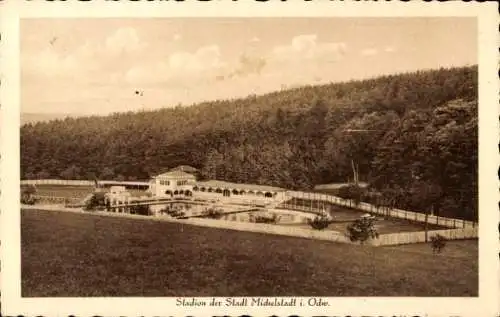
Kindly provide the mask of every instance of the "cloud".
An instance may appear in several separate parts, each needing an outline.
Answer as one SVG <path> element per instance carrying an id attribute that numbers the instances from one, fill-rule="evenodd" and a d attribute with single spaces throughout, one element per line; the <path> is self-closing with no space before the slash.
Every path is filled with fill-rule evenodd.
<path id="1" fill-rule="evenodd" d="M 256 37 L 254 37 L 248 41 L 251 43 L 257 43 L 261 41 L 260 38 Z"/>
<path id="2" fill-rule="evenodd" d="M 388 53 L 396 52 L 394 51 L 396 50 L 395 47 L 391 46 L 388 46 L 384 48 L 384 51 Z"/>
<path id="3" fill-rule="evenodd" d="M 262 57 L 250 56 L 244 54 L 240 56 L 238 61 L 231 71 L 221 74 L 220 73 L 215 77 L 216 81 L 220 81 L 237 77 L 245 77 L 253 74 L 260 75 L 267 63 L 266 59 Z"/>
<path id="4" fill-rule="evenodd" d="M 78 67 L 78 63 L 72 55 L 61 55 L 56 52 L 52 48 L 48 47 L 37 54 L 30 57 L 27 65 L 32 67 L 36 70 L 42 73 L 49 75 L 55 75 L 64 74 L 76 70 Z"/>
<path id="5" fill-rule="evenodd" d="M 143 49 L 146 46 L 140 40 L 138 35 L 135 29 L 127 27 L 128 28 L 120 28 L 113 33 L 105 39 L 105 47 L 107 51 L 113 54 L 118 54 L 136 51 Z"/>
<path id="6" fill-rule="evenodd" d="M 291 44 L 278 46 L 274 48 L 272 54 L 275 59 L 291 62 L 300 62 L 306 60 L 313 60 L 325 62 L 334 62 L 340 60 L 344 55 L 347 49 L 346 43 L 340 42 L 318 42 L 316 34 L 309 34 L 305 35 L 298 35 L 291 39 Z"/>
<path id="7" fill-rule="evenodd" d="M 141 41 L 135 29 L 131 28 L 118 28 L 108 35 L 101 38 L 101 40 L 87 41 L 71 47 L 57 45 L 51 45 L 40 51 L 31 50 L 22 53 L 23 73 L 30 77 L 36 78 L 50 76 L 54 78 L 71 78 L 81 83 L 93 83 L 106 80 L 113 73 L 122 70 L 124 65 L 135 59 L 142 54 L 147 45 Z"/>
<path id="8" fill-rule="evenodd" d="M 372 56 L 378 54 L 378 50 L 375 48 L 368 48 L 361 50 L 360 54 L 364 56 Z"/>
<path id="9" fill-rule="evenodd" d="M 184 89 L 193 85 L 199 85 L 217 80 L 225 79 L 216 76 L 217 74 L 228 73 L 227 66 L 221 59 L 221 55 L 220 48 L 216 45 L 201 46 L 195 52 L 182 51 L 178 51 L 171 54 L 163 61 L 156 61 L 147 62 L 141 61 L 141 64 L 133 67 L 127 70 L 125 76 L 127 83 L 139 86 L 156 86 L 160 85 L 170 89 Z"/>
<path id="10" fill-rule="evenodd" d="M 193 53 L 184 51 L 179 51 L 174 53 L 170 55 L 169 60 L 169 65 L 171 69 L 179 71 L 189 71 L 194 72 L 208 70 L 215 68 L 221 67 L 225 64 L 220 59 L 221 56 L 220 49 L 217 45 L 202 46 Z"/>

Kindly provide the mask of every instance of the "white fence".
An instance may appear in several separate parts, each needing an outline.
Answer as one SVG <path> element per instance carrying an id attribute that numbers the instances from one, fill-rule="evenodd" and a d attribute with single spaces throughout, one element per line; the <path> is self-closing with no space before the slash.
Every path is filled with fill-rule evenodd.
<path id="1" fill-rule="evenodd" d="M 390 245 L 410 244 L 415 243 L 421 243 L 426 242 L 426 231 L 420 231 L 418 232 L 404 232 L 380 235 L 377 239 L 370 240 L 370 244 L 375 246 Z M 453 240 L 468 239 L 478 238 L 478 227 L 474 228 L 449 229 L 441 230 L 433 230 L 427 232 L 427 242 L 430 241 L 431 237 L 439 234 L 449 240 Z"/>
<path id="2" fill-rule="evenodd" d="M 53 185 L 76 186 L 94 186 L 96 181 L 82 180 L 71 180 L 49 179 L 41 179 L 39 180 L 21 180 L 21 185 Z M 120 181 L 104 180 L 99 180 L 99 184 L 116 185 L 121 185 L 142 186 L 149 186 L 149 182 Z"/>
<path id="3" fill-rule="evenodd" d="M 287 193 L 288 197 L 306 200 L 314 200 L 327 202 L 338 205 L 365 211 L 376 214 L 419 222 L 426 222 L 426 214 L 414 212 L 404 210 L 379 207 L 366 203 L 362 202 L 356 205 L 353 201 L 344 199 L 331 195 L 317 193 L 313 193 L 293 191 L 288 191 Z M 436 216 L 427 215 L 427 222 L 429 223 L 451 228 L 476 228 L 477 224 L 473 222 L 460 219 L 449 218 Z"/>
<path id="4" fill-rule="evenodd" d="M 56 185 L 77 186 L 92 186 L 96 183 L 94 181 L 82 180 L 69 180 L 47 179 L 42 179 L 40 180 L 21 180 L 21 185 Z"/>

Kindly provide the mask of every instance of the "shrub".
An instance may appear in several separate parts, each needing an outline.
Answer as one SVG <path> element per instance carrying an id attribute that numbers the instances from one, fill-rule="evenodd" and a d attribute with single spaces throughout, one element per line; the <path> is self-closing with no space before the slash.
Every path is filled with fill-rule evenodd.
<path id="1" fill-rule="evenodd" d="M 431 246 L 433 250 L 433 253 L 439 253 L 445 248 L 447 239 L 443 236 L 439 234 L 438 234 L 431 237 Z"/>
<path id="2" fill-rule="evenodd" d="M 34 197 L 30 195 L 23 194 L 21 197 L 21 203 L 27 205 L 34 205 L 36 203 L 37 199 Z"/>
<path id="3" fill-rule="evenodd" d="M 221 218 L 223 213 L 222 210 L 214 208 L 206 208 L 202 213 L 202 215 L 206 218 L 216 219 L 220 219 Z"/>
<path id="4" fill-rule="evenodd" d="M 364 217 L 354 221 L 354 222 L 347 227 L 349 239 L 354 242 L 358 241 L 362 244 L 371 238 L 371 239 L 378 238 L 379 235 L 375 228 L 374 223 L 375 219 L 370 217 Z"/>
<path id="5" fill-rule="evenodd" d="M 313 220 L 309 219 L 308 220 L 308 224 L 314 229 L 318 230 L 322 230 L 328 227 L 331 222 L 329 218 L 326 216 L 322 215 L 320 216 L 316 216 Z"/>
<path id="6" fill-rule="evenodd" d="M 106 206 L 105 197 L 105 193 L 101 192 L 94 192 L 90 198 L 90 199 L 86 201 L 84 208 L 84 210 L 90 211 L 92 210 L 103 209 L 105 208 L 102 208 Z"/>
<path id="7" fill-rule="evenodd" d="M 132 206 L 130 212 L 133 214 L 141 215 L 145 215 L 147 216 L 152 215 L 152 213 L 149 206 L 147 205 L 139 205 L 137 206 Z"/>
<path id="8" fill-rule="evenodd" d="M 170 206 L 166 206 L 165 208 L 161 210 L 161 213 L 165 213 L 174 218 L 184 217 L 185 215 L 185 213 L 177 208 Z"/>
<path id="9" fill-rule="evenodd" d="M 357 185 L 347 185 L 339 188 L 338 191 L 337 195 L 342 198 L 352 200 L 357 206 L 362 199 L 366 194 L 367 190 Z"/>
<path id="10" fill-rule="evenodd" d="M 278 222 L 278 216 L 276 215 L 269 216 L 261 215 L 262 216 L 257 216 L 253 218 L 253 222 L 258 223 L 270 223 L 274 224 Z"/>
<path id="11" fill-rule="evenodd" d="M 36 198 L 32 196 L 36 193 L 36 187 L 33 185 L 29 185 L 27 186 L 22 188 L 21 195 L 21 202 L 22 204 L 33 205 L 37 202 Z"/>

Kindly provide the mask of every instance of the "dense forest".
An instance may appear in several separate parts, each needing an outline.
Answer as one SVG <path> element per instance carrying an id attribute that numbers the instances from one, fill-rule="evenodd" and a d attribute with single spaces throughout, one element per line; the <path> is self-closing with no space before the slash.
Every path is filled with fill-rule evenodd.
<path id="1" fill-rule="evenodd" d="M 316 184 L 346 181 L 353 178 L 353 165 L 357 167 L 360 180 L 370 182 L 372 190 L 391 198 L 399 207 L 425 212 L 431 208 L 439 215 L 475 219 L 477 215 L 477 137 L 477 66 L 390 75 L 367 80 L 303 87 L 240 99 L 211 101 L 184 107 L 180 106 L 153 111 L 118 113 L 103 117 L 95 116 L 26 124 L 21 127 L 21 166 L 23 178 L 101 179 L 134 180 L 144 179 L 178 165 L 185 164 L 199 168 L 204 177 L 230 181 L 273 185 L 296 189 L 310 189 Z"/>

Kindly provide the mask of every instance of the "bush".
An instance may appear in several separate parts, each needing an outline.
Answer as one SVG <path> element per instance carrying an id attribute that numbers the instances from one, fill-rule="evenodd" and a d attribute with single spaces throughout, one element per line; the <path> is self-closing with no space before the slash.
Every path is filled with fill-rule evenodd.
<path id="1" fill-rule="evenodd" d="M 104 207 L 106 207 L 105 197 L 105 193 L 101 192 L 94 192 L 89 200 L 85 203 L 84 210 L 90 211 L 93 210 L 104 209 Z"/>
<path id="2" fill-rule="evenodd" d="M 318 230 L 322 230 L 328 227 L 331 222 L 330 219 L 329 220 L 327 216 L 322 216 L 316 216 L 313 220 L 309 219 L 308 220 L 308 224 L 314 229 Z"/>
<path id="3" fill-rule="evenodd" d="M 344 199 L 348 199 L 351 200 L 357 205 L 367 193 L 367 190 L 357 185 L 346 185 L 348 186 L 343 186 L 338 189 L 338 191 L 337 196 L 338 196 Z"/>
<path id="4" fill-rule="evenodd" d="M 216 219 L 220 219 L 221 218 L 223 213 L 222 210 L 214 208 L 208 208 L 203 211 L 202 215 L 206 218 Z"/>
<path id="5" fill-rule="evenodd" d="M 35 204 L 37 200 L 33 195 L 36 194 L 36 187 L 33 185 L 29 185 L 27 186 L 22 188 L 21 195 L 21 202 L 22 204 L 33 205 Z"/>
<path id="6" fill-rule="evenodd" d="M 27 205 L 34 205 L 36 203 L 37 199 L 34 197 L 30 195 L 23 194 L 21 197 L 21 203 Z"/>
<path id="7" fill-rule="evenodd" d="M 278 222 L 278 216 L 276 215 L 268 216 L 262 215 L 264 216 L 257 216 L 252 219 L 255 223 L 268 223 L 274 224 Z"/>
<path id="8" fill-rule="evenodd" d="M 445 248 L 447 239 L 443 236 L 439 234 L 438 234 L 431 237 L 431 246 L 433 250 L 433 253 L 439 253 Z"/>
<path id="9" fill-rule="evenodd" d="M 378 238 L 379 235 L 375 228 L 374 223 L 375 219 L 370 217 L 364 217 L 354 221 L 354 222 L 347 227 L 349 239 L 354 242 L 358 241 L 362 244 L 371 238 L 371 239 Z"/>
<path id="10" fill-rule="evenodd" d="M 149 206 L 147 205 L 137 205 L 139 206 L 134 206 L 130 207 L 130 212 L 131 214 L 144 215 L 148 216 L 152 215 L 152 213 Z"/>
<path id="11" fill-rule="evenodd" d="M 163 213 L 165 213 L 174 218 L 184 217 L 185 215 L 185 213 L 177 208 L 175 208 L 171 206 L 166 206 L 165 208 L 160 211 Z"/>

